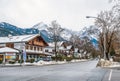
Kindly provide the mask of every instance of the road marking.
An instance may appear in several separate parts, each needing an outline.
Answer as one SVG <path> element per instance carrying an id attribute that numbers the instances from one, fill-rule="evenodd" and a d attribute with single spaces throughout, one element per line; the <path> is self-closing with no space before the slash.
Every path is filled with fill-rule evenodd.
<path id="1" fill-rule="evenodd" d="M 111 81 L 112 74 L 112 70 L 111 68 L 108 80 Z"/>

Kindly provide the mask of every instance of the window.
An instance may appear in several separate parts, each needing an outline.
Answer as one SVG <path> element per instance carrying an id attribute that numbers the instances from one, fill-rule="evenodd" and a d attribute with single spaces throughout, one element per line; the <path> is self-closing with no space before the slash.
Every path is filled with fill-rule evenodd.
<path id="1" fill-rule="evenodd" d="M 37 51 L 39 51 L 39 47 L 37 47 Z"/>
<path id="2" fill-rule="evenodd" d="M 34 45 L 34 49 L 36 52 L 36 47 Z"/>
<path id="3" fill-rule="evenodd" d="M 29 47 L 30 46 L 26 45 L 26 49 L 29 49 Z"/>
<path id="4" fill-rule="evenodd" d="M 12 43 L 7 43 L 6 46 L 12 48 L 14 48 L 14 44 Z"/>
<path id="5" fill-rule="evenodd" d="M 30 50 L 33 50 L 33 46 L 30 46 Z"/>
<path id="6" fill-rule="evenodd" d="M 48 50 L 45 50 L 45 52 L 48 52 Z"/>
<path id="7" fill-rule="evenodd" d="M 41 50 L 39 51 L 42 51 L 42 47 L 38 48 Z"/>

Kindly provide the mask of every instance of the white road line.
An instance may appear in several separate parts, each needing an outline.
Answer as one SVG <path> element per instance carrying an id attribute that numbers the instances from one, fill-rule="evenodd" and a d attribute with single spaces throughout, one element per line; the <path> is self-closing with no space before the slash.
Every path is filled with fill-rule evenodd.
<path id="1" fill-rule="evenodd" d="M 108 80 L 111 81 L 112 74 L 112 70 L 111 68 Z"/>

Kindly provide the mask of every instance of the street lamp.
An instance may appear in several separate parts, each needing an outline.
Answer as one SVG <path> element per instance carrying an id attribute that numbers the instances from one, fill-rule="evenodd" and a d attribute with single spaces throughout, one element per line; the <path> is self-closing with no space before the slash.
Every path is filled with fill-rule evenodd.
<path id="1" fill-rule="evenodd" d="M 106 30 L 105 26 L 106 28 L 106 24 L 104 20 L 100 18 L 92 16 L 86 16 L 86 18 L 94 18 L 102 22 L 103 24 L 103 29 L 102 29 L 104 36 L 103 34 L 104 38 L 103 47 L 104 54 L 104 58 L 106 61 Z"/>

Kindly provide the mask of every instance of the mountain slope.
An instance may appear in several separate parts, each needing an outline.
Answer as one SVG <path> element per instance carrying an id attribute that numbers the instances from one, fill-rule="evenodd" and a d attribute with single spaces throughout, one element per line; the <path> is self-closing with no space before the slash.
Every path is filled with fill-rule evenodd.
<path id="1" fill-rule="evenodd" d="M 1 22 L 0 25 L 0 36 L 8 36 L 10 34 L 14 36 L 17 35 L 22 35 L 27 34 L 25 35 L 30 34 L 41 34 L 41 35 L 44 39 L 46 42 L 50 42 L 50 37 L 47 35 L 49 35 L 48 32 L 43 29 L 39 28 L 42 30 L 40 30 L 36 27 L 35 26 L 36 26 L 40 25 L 40 27 L 44 25 L 42 25 L 38 24 L 31 28 L 20 28 L 18 27 L 5 22 Z M 43 28 L 44 28 L 45 27 L 43 27 Z"/>
<path id="2" fill-rule="evenodd" d="M 52 42 L 54 37 L 52 36 L 51 32 L 48 31 L 49 26 L 46 24 L 42 22 L 39 23 L 30 28 L 25 28 L 27 29 L 20 28 L 18 27 L 5 22 L 1 22 L 0 25 L 0 36 L 8 36 L 9 34 L 13 35 L 17 35 L 30 34 L 40 34 L 46 42 Z M 81 39 L 86 36 L 89 38 L 94 45 L 98 44 L 96 37 L 92 36 L 94 35 L 90 36 L 89 33 L 86 31 L 90 29 L 89 28 L 85 29 L 84 29 L 80 32 L 76 32 L 68 29 L 64 29 L 64 30 L 65 31 L 61 32 L 61 36 L 59 37 L 61 41 L 62 40 L 70 41 L 70 39 L 73 33 L 74 34 L 75 34 L 79 36 L 80 38 Z"/>

